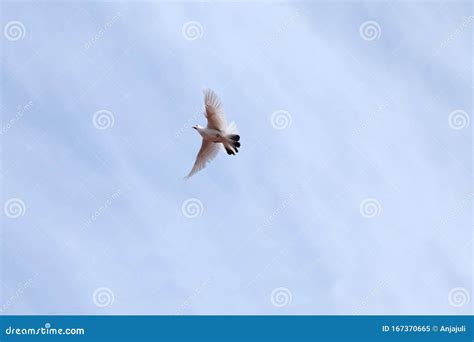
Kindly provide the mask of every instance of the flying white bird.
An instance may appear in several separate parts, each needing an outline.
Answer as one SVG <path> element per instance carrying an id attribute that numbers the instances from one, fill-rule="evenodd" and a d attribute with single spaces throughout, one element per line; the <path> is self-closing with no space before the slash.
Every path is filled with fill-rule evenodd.
<path id="1" fill-rule="evenodd" d="M 198 125 L 193 126 L 202 137 L 202 144 L 197 156 L 194 166 L 186 178 L 190 177 L 205 167 L 207 163 L 214 159 L 223 145 L 228 155 L 235 155 L 240 147 L 240 137 L 235 123 L 231 121 L 231 124 L 227 125 L 222 105 L 216 93 L 209 89 L 204 90 L 205 116 L 207 119 L 207 127 L 202 127 Z"/>

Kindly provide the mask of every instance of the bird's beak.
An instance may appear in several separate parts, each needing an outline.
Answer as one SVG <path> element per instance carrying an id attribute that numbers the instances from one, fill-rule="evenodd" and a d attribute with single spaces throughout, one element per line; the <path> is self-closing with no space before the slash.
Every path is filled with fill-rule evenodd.
<path id="1" fill-rule="evenodd" d="M 197 126 L 193 126 L 192 128 L 197 130 Z"/>

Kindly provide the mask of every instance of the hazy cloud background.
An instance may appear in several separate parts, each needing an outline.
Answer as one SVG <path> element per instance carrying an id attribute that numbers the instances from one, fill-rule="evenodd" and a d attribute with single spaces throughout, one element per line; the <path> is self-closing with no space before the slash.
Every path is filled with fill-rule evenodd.
<path id="1" fill-rule="evenodd" d="M 468 2 L 178 2 L 12 2 L 1 3 L 2 181 L 1 310 L 7 314 L 467 314 L 472 312 L 472 98 L 472 4 Z M 209 167 L 188 181 L 182 179 L 192 166 L 201 138 L 189 127 L 203 123 L 201 90 L 209 86 L 221 96 L 228 118 L 239 123 L 243 147 L 236 158 L 221 154 Z"/>

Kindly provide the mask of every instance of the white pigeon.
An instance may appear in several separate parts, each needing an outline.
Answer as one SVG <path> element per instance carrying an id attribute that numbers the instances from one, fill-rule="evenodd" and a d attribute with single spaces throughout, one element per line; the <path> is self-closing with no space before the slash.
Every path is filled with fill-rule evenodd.
<path id="1" fill-rule="evenodd" d="M 204 90 L 205 116 L 207 119 L 207 127 L 202 127 L 198 125 L 193 126 L 202 137 L 202 144 L 197 156 L 195 163 L 191 171 L 185 178 L 189 178 L 204 168 L 206 164 L 215 158 L 218 153 L 222 145 L 229 155 L 235 155 L 240 147 L 240 137 L 235 123 L 233 122 L 229 125 L 227 125 L 222 105 L 216 93 L 209 89 Z"/>

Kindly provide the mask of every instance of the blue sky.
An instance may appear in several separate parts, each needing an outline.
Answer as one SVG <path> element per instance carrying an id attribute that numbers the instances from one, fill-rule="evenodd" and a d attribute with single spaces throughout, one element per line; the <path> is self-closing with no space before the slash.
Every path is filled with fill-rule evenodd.
<path id="1" fill-rule="evenodd" d="M 466 314 L 472 312 L 472 36 L 473 14 L 470 2 L 137 2 L 1 2 L 2 168 L 1 288 L 0 309 L 6 314 Z M 238 122 L 243 147 L 235 158 L 222 153 L 207 168 L 186 182 L 182 178 L 191 170 L 201 139 L 190 126 L 204 123 L 202 89 L 210 87 L 221 96 L 228 119 Z"/>

